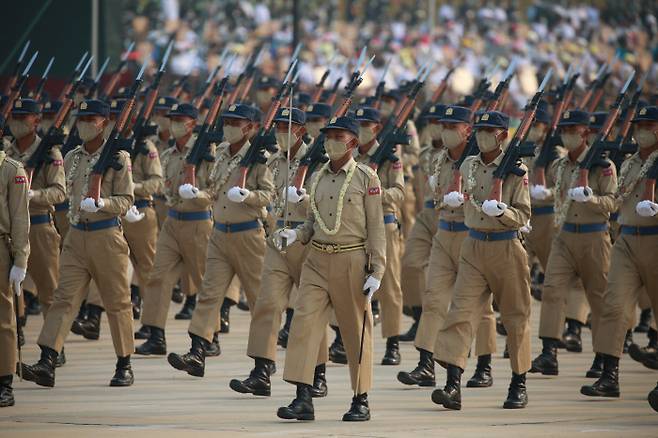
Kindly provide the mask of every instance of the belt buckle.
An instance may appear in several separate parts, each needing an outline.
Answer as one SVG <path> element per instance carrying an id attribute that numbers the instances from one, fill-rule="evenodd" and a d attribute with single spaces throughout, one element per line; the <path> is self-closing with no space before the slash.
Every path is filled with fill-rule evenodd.
<path id="1" fill-rule="evenodd" d="M 635 226 L 634 229 L 634 234 L 635 236 L 639 236 L 641 235 L 640 228 L 639 226 Z"/>
<path id="2" fill-rule="evenodd" d="M 227 223 L 225 225 L 224 223 L 225 232 L 227 233 L 231 233 L 231 224 Z"/>
<path id="3" fill-rule="evenodd" d="M 485 239 L 483 240 L 488 241 L 492 240 L 491 239 L 491 233 L 489 232 L 485 232 Z"/>
<path id="4" fill-rule="evenodd" d="M 332 254 L 338 250 L 337 246 L 333 244 L 325 244 L 325 251 L 330 254 Z"/>

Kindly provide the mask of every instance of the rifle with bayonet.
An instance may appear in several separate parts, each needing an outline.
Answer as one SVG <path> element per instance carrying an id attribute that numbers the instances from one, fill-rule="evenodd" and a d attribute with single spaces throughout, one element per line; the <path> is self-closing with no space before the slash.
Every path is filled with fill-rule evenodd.
<path id="1" fill-rule="evenodd" d="M 40 101 L 43 90 L 48 77 L 49 72 L 51 68 L 55 58 L 52 56 L 44 71 L 34 91 L 30 93 L 30 97 L 36 101 Z"/>
<path id="2" fill-rule="evenodd" d="M 98 71 L 96 76 L 92 84 L 85 97 L 87 99 L 93 99 L 99 87 L 101 79 L 109 63 L 110 59 L 108 56 Z"/>
<path id="3" fill-rule="evenodd" d="M 169 95 L 176 99 L 179 99 L 180 95 L 181 95 L 186 83 L 189 78 L 190 74 L 189 73 L 184 75 L 173 83 Z"/>
<path id="4" fill-rule="evenodd" d="M 15 86 L 17 81 L 19 80 L 19 74 L 23 68 L 23 63 L 28 49 L 30 45 L 29 39 L 24 46 L 18 58 L 12 74 L 8 82 L 5 86 L 4 93 L 2 94 L 8 95 Z"/>
<path id="5" fill-rule="evenodd" d="M 19 98 L 29 76 L 29 72 L 38 54 L 37 50 L 33 55 L 17 79 L 16 79 L 6 102 L 0 113 L 0 137 L 4 136 L 4 133 L 7 121 L 15 100 Z"/>
<path id="6" fill-rule="evenodd" d="M 329 61 L 329 67 L 325 71 L 319 81 L 315 86 L 313 93 L 311 96 L 311 102 L 314 103 L 320 101 L 326 80 L 328 79 L 331 73 L 335 56 Z"/>
<path id="7" fill-rule="evenodd" d="M 581 100 L 578 108 L 584 111 L 588 111 L 589 106 L 595 93 L 598 89 L 603 87 L 604 83 L 604 78 L 606 81 L 608 77 L 607 72 L 608 66 L 605 62 L 599 69 L 594 79 L 588 85 L 585 94 Z"/>
<path id="8" fill-rule="evenodd" d="M 459 64 L 462 62 L 462 57 L 460 57 L 454 61 L 444 76 L 441 82 L 433 94 L 430 100 L 432 105 L 437 104 L 441 99 L 447 89 L 450 78 Z"/>
<path id="9" fill-rule="evenodd" d="M 98 98 L 101 100 L 108 100 L 113 94 L 118 84 L 120 79 L 126 68 L 129 56 L 133 49 L 136 43 L 132 42 L 131 43 L 122 56 L 119 64 L 115 70 L 111 75 L 103 91 Z"/>
<path id="10" fill-rule="evenodd" d="M 217 74 L 224 63 L 226 57 L 228 53 L 228 48 L 225 48 L 220 57 L 219 61 L 217 65 L 209 74 L 206 80 L 203 92 L 196 97 L 194 101 L 195 107 L 200 110 L 203 106 L 204 102 L 213 94 L 213 91 L 217 82 Z"/>
<path id="11" fill-rule="evenodd" d="M 376 88 L 374 98 L 371 107 L 379 109 L 381 101 L 381 98 L 385 90 L 386 80 L 385 80 L 389 70 L 392 58 L 389 58 L 387 61 L 380 77 L 380 79 Z"/>
<path id="12" fill-rule="evenodd" d="M 76 79 L 79 75 L 80 70 L 82 67 L 90 52 L 86 51 L 82 56 L 73 71 L 71 75 L 69 80 L 64 87 L 61 92 L 57 100 L 63 100 L 65 96 L 69 94 L 71 88 L 76 81 Z"/>
<path id="13" fill-rule="evenodd" d="M 252 62 L 248 65 L 244 73 L 244 78 L 242 81 L 242 91 L 238 94 L 239 98 L 238 100 L 240 103 L 244 103 L 249 95 L 255 79 L 256 74 L 258 71 L 258 65 L 259 67 L 264 51 L 262 46 L 258 51 L 256 57 L 252 58 Z M 294 54 L 292 59 L 296 59 Z M 236 85 L 236 92 L 238 89 Z"/>

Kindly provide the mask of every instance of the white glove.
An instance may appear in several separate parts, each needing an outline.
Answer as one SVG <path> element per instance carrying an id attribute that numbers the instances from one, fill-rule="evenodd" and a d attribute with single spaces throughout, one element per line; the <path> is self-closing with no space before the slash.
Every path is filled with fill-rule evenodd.
<path id="1" fill-rule="evenodd" d="M 140 213 L 136 206 L 133 205 L 127 212 L 124 217 L 128 223 L 133 223 L 137 222 L 141 220 L 145 217 L 145 213 Z"/>
<path id="2" fill-rule="evenodd" d="M 380 288 L 381 281 L 372 276 L 368 276 L 364 284 L 363 288 L 363 292 L 367 297 L 368 301 L 371 301 L 372 297 L 376 291 Z"/>
<path id="3" fill-rule="evenodd" d="M 29 189 L 28 192 L 28 200 L 30 200 L 34 197 L 35 193 L 32 189 Z"/>
<path id="4" fill-rule="evenodd" d="M 249 196 L 250 192 L 247 188 L 241 188 L 237 186 L 233 186 L 235 187 L 230 188 L 227 193 L 227 197 L 233 202 L 237 203 L 241 203 L 245 201 L 245 199 Z"/>
<path id="5" fill-rule="evenodd" d="M 453 191 L 443 196 L 443 202 L 451 207 L 456 208 L 461 206 L 464 202 L 464 198 L 463 194 L 455 191 Z"/>
<path id="6" fill-rule="evenodd" d="M 285 188 L 283 196 L 287 196 L 288 202 L 296 204 L 302 202 L 307 196 L 306 189 L 302 188 L 298 191 L 296 187 L 292 186 L 288 186 L 286 190 Z"/>
<path id="7" fill-rule="evenodd" d="M 568 194 L 569 198 L 577 202 L 586 203 L 584 202 L 589 202 L 592 198 L 593 193 L 591 188 L 587 187 L 576 187 L 568 190 Z"/>
<path id="8" fill-rule="evenodd" d="M 429 177 L 428 181 L 431 191 L 436 191 L 438 184 L 438 180 L 437 176 L 433 174 Z"/>
<path id="9" fill-rule="evenodd" d="M 636 210 L 637 214 L 643 217 L 652 217 L 658 215 L 658 204 L 648 200 L 644 200 L 636 203 Z"/>
<path id="10" fill-rule="evenodd" d="M 280 229 L 274 232 L 274 241 L 275 245 L 278 250 L 283 250 L 283 239 L 286 238 L 286 246 L 292 245 L 297 239 L 297 234 L 296 230 L 292 229 Z"/>
<path id="11" fill-rule="evenodd" d="M 533 199 L 539 200 L 543 200 L 547 199 L 550 195 L 551 193 L 552 192 L 543 185 L 532 185 L 530 189 L 530 194 Z"/>
<path id="12" fill-rule="evenodd" d="M 532 227 L 529 220 L 528 221 L 525 225 L 520 228 L 520 231 L 525 234 L 529 234 L 532 230 Z"/>
<path id="13" fill-rule="evenodd" d="M 81 201 L 80 205 L 81 209 L 87 212 L 91 213 L 95 213 L 104 207 L 104 202 L 102 198 L 99 198 L 97 202 L 92 198 L 86 198 Z"/>
<path id="14" fill-rule="evenodd" d="M 188 183 L 180 186 L 179 187 L 179 194 L 181 198 L 186 199 L 193 199 L 197 198 L 199 190 L 199 189 Z"/>
<path id="15" fill-rule="evenodd" d="M 483 202 L 482 211 L 486 214 L 493 217 L 498 217 L 502 215 L 505 211 L 507 209 L 507 205 L 505 203 L 499 202 L 495 200 L 487 200 Z"/>
<path id="16" fill-rule="evenodd" d="M 21 285 L 24 280 L 26 276 L 26 270 L 17 266 L 12 266 L 9 276 L 9 281 L 18 296 L 20 296 L 22 293 Z"/>

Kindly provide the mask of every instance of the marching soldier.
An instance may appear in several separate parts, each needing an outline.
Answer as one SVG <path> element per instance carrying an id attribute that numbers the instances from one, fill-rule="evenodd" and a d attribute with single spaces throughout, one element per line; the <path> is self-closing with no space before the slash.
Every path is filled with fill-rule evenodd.
<path id="1" fill-rule="evenodd" d="M 358 143 L 358 124 L 350 117 L 333 118 L 323 130 L 327 135 L 325 145 L 330 161 L 319 169 L 309 193 L 311 209 L 304 224 L 295 229 L 278 230 L 275 234 L 278 244 L 284 239 L 291 245 L 298 241 L 312 246 L 302 270 L 300 289 L 289 337 L 284 374 L 284 380 L 297 386 L 297 396 L 289 406 L 279 408 L 277 416 L 285 419 L 314 420 L 314 412 L 311 393 L 314 376 L 317 348 L 322 338 L 333 306 L 343 337 L 348 359 L 352 386 L 355 395 L 349 410 L 343 417 L 343 421 L 367 421 L 370 417 L 367 394 L 372 382 L 372 316 L 369 303 L 372 296 L 380 286 L 386 263 L 386 240 L 381 195 L 381 185 L 375 172 L 369 166 L 355 163 L 351 153 Z M 307 360 L 309 353 L 314 360 Z"/>
<path id="2" fill-rule="evenodd" d="M 24 378 L 43 386 L 53 387 L 55 383 L 55 364 L 76 313 L 92 278 L 97 285 L 107 313 L 117 358 L 116 371 L 109 386 L 131 386 L 134 380 L 129 358 L 134 349 L 132 334 L 132 308 L 130 300 L 128 271 L 129 259 L 129 250 L 121 229 L 120 217 L 126 214 L 133 202 L 133 187 L 130 158 L 126 152 L 118 152 L 116 158 L 121 168 L 117 170 L 112 168 L 105 173 L 101 187 L 101 197 L 97 202 L 92 198 L 86 197 L 91 169 L 98 160 L 105 146 L 104 129 L 108 123 L 109 107 L 106 103 L 96 100 L 86 100 L 80 104 L 78 112 L 78 131 L 83 144 L 68 154 L 65 161 L 65 169 L 67 177 L 67 192 L 70 206 L 69 217 L 71 228 L 65 239 L 60 261 L 59 284 L 37 342 L 41 349 L 41 358 L 36 365 L 22 365 Z"/>
<path id="3" fill-rule="evenodd" d="M 542 300 L 539 336 L 542 340 L 542 352 L 533 362 L 531 372 L 552 375 L 558 375 L 557 346 L 564 324 L 566 295 L 577 276 L 581 279 L 592 311 L 592 339 L 596 343 L 608 273 L 611 244 L 608 228 L 609 215 L 616 209 L 614 197 L 617 179 L 614 165 L 606 159 L 610 165 L 606 168 L 597 167 L 589 173 L 589 187 L 573 187 L 579 172 L 579 163 L 584 158 L 588 148 L 587 140 L 589 113 L 578 110 L 564 112 L 558 125 L 561 129 L 562 142 L 569 152 L 566 156 L 553 162 L 553 173 L 555 181 L 555 199 L 556 223 L 560 228 L 553 242 L 548 262 Z M 587 377 L 600 377 L 602 369 L 602 356 L 597 355 L 591 368 L 587 373 Z"/>
<path id="4" fill-rule="evenodd" d="M 30 250 L 29 240 L 28 182 L 26 173 L 21 163 L 7 157 L 5 151 L 0 151 L 0 182 L 2 189 L 2 198 L 0 198 L 0 234 L 4 243 L 0 246 L 0 314 L 0 377 L 0 407 L 13 406 L 15 402 L 12 387 L 13 374 L 16 369 L 17 325 L 15 309 L 15 294 L 20 295 L 21 284 L 26 275 Z"/>
<path id="5" fill-rule="evenodd" d="M 233 277 L 237 275 L 247 297 L 249 309 L 253 312 L 260 287 L 262 266 L 265 253 L 265 235 L 262 223 L 262 211 L 272 201 L 274 189 L 271 172 L 265 164 L 257 164 L 249 169 L 245 188 L 235 185 L 239 178 L 241 162 L 251 147 L 249 136 L 256 121 L 254 107 L 242 104 L 233 104 L 223 114 L 225 140 L 218 148 L 216 163 L 209 177 L 208 200 L 214 201 L 213 208 L 214 229 L 208 243 L 208 253 L 202 286 L 199 290 L 199 298 L 188 330 L 191 340 L 190 352 L 183 355 L 172 353 L 166 357 L 171 366 L 194 376 L 203 377 L 205 367 L 205 353 L 217 330 L 217 316 Z M 184 185 L 178 190 L 184 193 L 190 190 Z"/>
<path id="6" fill-rule="evenodd" d="M 157 126 L 157 136 L 154 141 L 160 158 L 164 151 L 168 149 L 172 146 L 173 138 L 170 131 L 170 121 L 167 115 L 173 106 L 179 102 L 174 97 L 165 96 L 159 98 L 155 104 L 152 119 Z M 166 198 L 163 193 L 163 188 L 161 185 L 160 189 L 153 196 L 154 207 L 157 213 L 158 225 L 158 230 L 160 230 L 167 216 L 167 211 Z"/>
<path id="7" fill-rule="evenodd" d="M 493 110 L 483 114 L 475 125 L 477 143 L 481 153 L 467 158 L 461 166 L 460 170 L 464 183 L 463 194 L 456 192 L 447 195 L 464 204 L 464 222 L 469 231 L 461 247 L 457 276 L 450 308 L 437 338 L 434 360 L 447 367 L 447 380 L 445 388 L 435 390 L 432 395 L 432 401 L 449 409 L 461 409 L 460 382 L 473 336 L 486 306 L 490 305 L 491 293 L 498 304 L 503 323 L 506 328 L 511 365 L 513 372 L 508 395 L 502 407 L 510 409 L 521 408 L 527 406 L 526 373 L 530 366 L 530 298 L 529 272 L 526 252 L 519 238 L 519 231 L 529 220 L 531 211 L 527 176 L 521 177 L 510 174 L 505 180 L 502 190 L 501 202 L 487 199 L 493 180 L 493 174 L 504 156 L 501 146 L 507 135 L 509 119 L 507 115 Z"/>
<path id="8" fill-rule="evenodd" d="M 387 263 L 378 298 L 381 309 L 381 320 L 382 336 L 387 340 L 385 354 L 381 362 L 382 365 L 399 365 L 401 360 L 399 348 L 399 340 L 402 311 L 402 292 L 400 284 L 400 257 L 402 242 L 399 219 L 400 211 L 404 198 L 404 179 L 402 158 L 395 162 L 387 161 L 378 168 L 377 172 L 382 188 L 381 198 L 384 214 L 383 218 L 386 232 L 386 259 Z M 380 146 L 377 140 L 377 136 L 383 127 L 379 111 L 369 107 L 363 107 L 356 110 L 355 119 L 359 124 L 359 146 L 354 151 L 354 158 L 356 162 L 368 165 L 372 156 L 376 153 Z"/>
<path id="9" fill-rule="evenodd" d="M 296 245 L 281 251 L 276 248 L 272 239 L 268 239 L 263 266 L 260 292 L 257 297 L 250 326 L 247 356 L 254 358 L 255 366 L 248 378 L 242 381 L 235 379 L 231 380 L 230 387 L 237 392 L 258 395 L 270 395 L 271 389 L 270 376 L 275 367 L 277 335 L 281 322 L 281 314 L 290 301 L 293 287 L 298 287 L 303 263 L 310 248 L 306 246 Z M 308 208 L 308 197 L 304 188 L 299 195 L 295 188 L 288 193 L 289 180 L 295 175 L 301 158 L 305 155 L 309 146 L 303 140 L 305 132 L 305 113 L 298 108 L 282 108 L 275 119 L 277 143 L 280 151 L 272 157 L 269 164 L 273 176 L 276 193 L 273 210 L 277 228 L 296 227 L 302 225 L 306 217 Z M 325 365 L 327 358 L 326 335 L 320 345 L 312 392 L 312 397 L 322 397 L 327 395 Z M 288 141 L 289 117 L 292 121 L 289 151 Z M 290 164 L 286 175 L 287 158 L 289 153 Z M 285 197 L 288 197 L 288 207 L 286 211 Z"/>
<path id="10" fill-rule="evenodd" d="M 305 112 L 306 116 L 306 122 L 305 127 L 308 134 L 313 138 L 317 138 L 320 134 L 321 129 L 326 126 L 330 118 L 331 118 L 332 110 L 331 106 L 325 103 L 317 102 L 307 107 Z"/>

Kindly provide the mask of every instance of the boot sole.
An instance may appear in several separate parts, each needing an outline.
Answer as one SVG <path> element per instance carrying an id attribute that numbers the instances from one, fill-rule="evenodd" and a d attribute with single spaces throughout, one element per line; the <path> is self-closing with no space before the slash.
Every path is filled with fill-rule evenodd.
<path id="1" fill-rule="evenodd" d="M 112 387 L 128 387 L 133 385 L 134 383 L 134 378 L 129 381 L 119 381 L 111 380 L 109 386 Z"/>
<path id="2" fill-rule="evenodd" d="M 655 391 L 650 392 L 647 398 L 650 405 L 654 411 L 658 412 L 658 391 L 653 390 Z"/>
<path id="3" fill-rule="evenodd" d="M 277 412 L 277 417 L 288 420 L 309 421 L 315 420 L 314 413 L 293 414 L 289 412 L 285 409 L 280 408 Z"/>
<path id="4" fill-rule="evenodd" d="M 566 345 L 566 349 L 568 352 L 581 353 L 582 351 L 582 345 L 574 345 L 567 343 Z"/>
<path id="5" fill-rule="evenodd" d="M 40 386 L 49 387 L 54 387 L 55 383 L 55 379 L 44 378 L 36 375 L 27 369 L 24 364 L 21 364 L 22 368 L 22 375 L 25 380 L 33 382 Z"/>
<path id="6" fill-rule="evenodd" d="M 636 344 L 632 344 L 628 349 L 628 353 L 631 358 L 635 361 L 641 363 L 645 360 L 646 356 L 642 351 L 640 346 Z"/>
<path id="7" fill-rule="evenodd" d="M 362 422 L 369 421 L 370 419 L 370 415 L 369 415 L 365 417 L 343 417 L 342 421 L 347 422 Z"/>
<path id="8" fill-rule="evenodd" d="M 493 384 L 493 379 L 487 382 L 473 381 L 469 380 L 467 383 L 467 388 L 484 388 L 491 387 Z"/>
<path id="9" fill-rule="evenodd" d="M 163 356 L 167 354 L 166 348 L 165 350 L 153 351 L 154 350 L 146 351 L 142 350 L 138 347 L 135 351 L 135 354 L 145 356 L 152 356 L 150 355 L 157 356 Z"/>
<path id="10" fill-rule="evenodd" d="M 175 315 L 175 320 L 191 320 L 192 318 L 192 316 L 190 315 L 182 315 L 184 316 L 179 315 Z"/>
<path id="11" fill-rule="evenodd" d="M 597 379 L 601 377 L 602 373 L 602 371 L 600 372 L 593 372 L 589 371 L 586 373 L 586 377 L 589 378 L 597 378 Z"/>
<path id="12" fill-rule="evenodd" d="M 387 360 L 383 359 L 385 360 L 382 360 L 381 365 L 386 366 L 396 366 L 400 365 L 400 360 L 395 361 Z"/>
<path id="13" fill-rule="evenodd" d="M 540 373 L 543 375 L 553 376 L 557 376 L 559 373 L 557 369 L 551 369 L 545 370 L 547 369 L 541 369 L 533 367 L 528 371 L 531 373 Z"/>
<path id="14" fill-rule="evenodd" d="M 334 358 L 330 357 L 329 360 L 334 363 L 339 364 L 345 365 L 348 363 L 346 359 L 345 360 L 341 359 Z"/>
<path id="15" fill-rule="evenodd" d="M 89 335 L 83 332 L 82 335 L 85 338 L 83 339 L 92 340 L 99 340 L 100 334 L 95 334 Z"/>
<path id="16" fill-rule="evenodd" d="M 432 401 L 436 404 L 441 405 L 448 409 L 453 410 L 461 410 L 461 403 L 455 402 L 451 400 L 446 396 L 444 392 L 440 391 L 434 391 L 431 396 Z"/>
<path id="17" fill-rule="evenodd" d="M 620 393 L 619 391 L 608 393 L 597 391 L 587 386 L 582 386 L 580 392 L 581 394 L 586 396 L 593 397 L 619 398 L 620 397 Z"/>
<path id="18" fill-rule="evenodd" d="M 527 403 L 506 402 L 503 404 L 503 408 L 506 409 L 522 409 L 526 407 L 527 405 Z"/>
<path id="19" fill-rule="evenodd" d="M 167 358 L 168 363 L 174 368 L 181 371 L 184 371 L 188 374 L 197 377 L 204 377 L 204 370 L 199 371 L 189 368 L 186 363 L 179 359 L 177 355 L 169 354 Z"/>
<path id="20" fill-rule="evenodd" d="M 10 407 L 15 405 L 15 399 L 12 398 L 12 399 L 8 401 L 4 401 L 0 402 L 0 407 Z"/>
<path id="21" fill-rule="evenodd" d="M 257 396 L 271 396 L 271 390 L 255 390 L 253 391 L 246 388 L 239 380 L 234 379 L 229 382 L 229 387 L 236 392 L 244 394 L 251 394 Z"/>
<path id="22" fill-rule="evenodd" d="M 432 387 L 436 386 L 436 382 L 434 380 L 430 381 L 422 381 L 416 380 L 412 378 L 406 373 L 400 372 L 397 376 L 398 381 L 406 385 L 414 386 L 415 385 L 422 387 Z"/>

